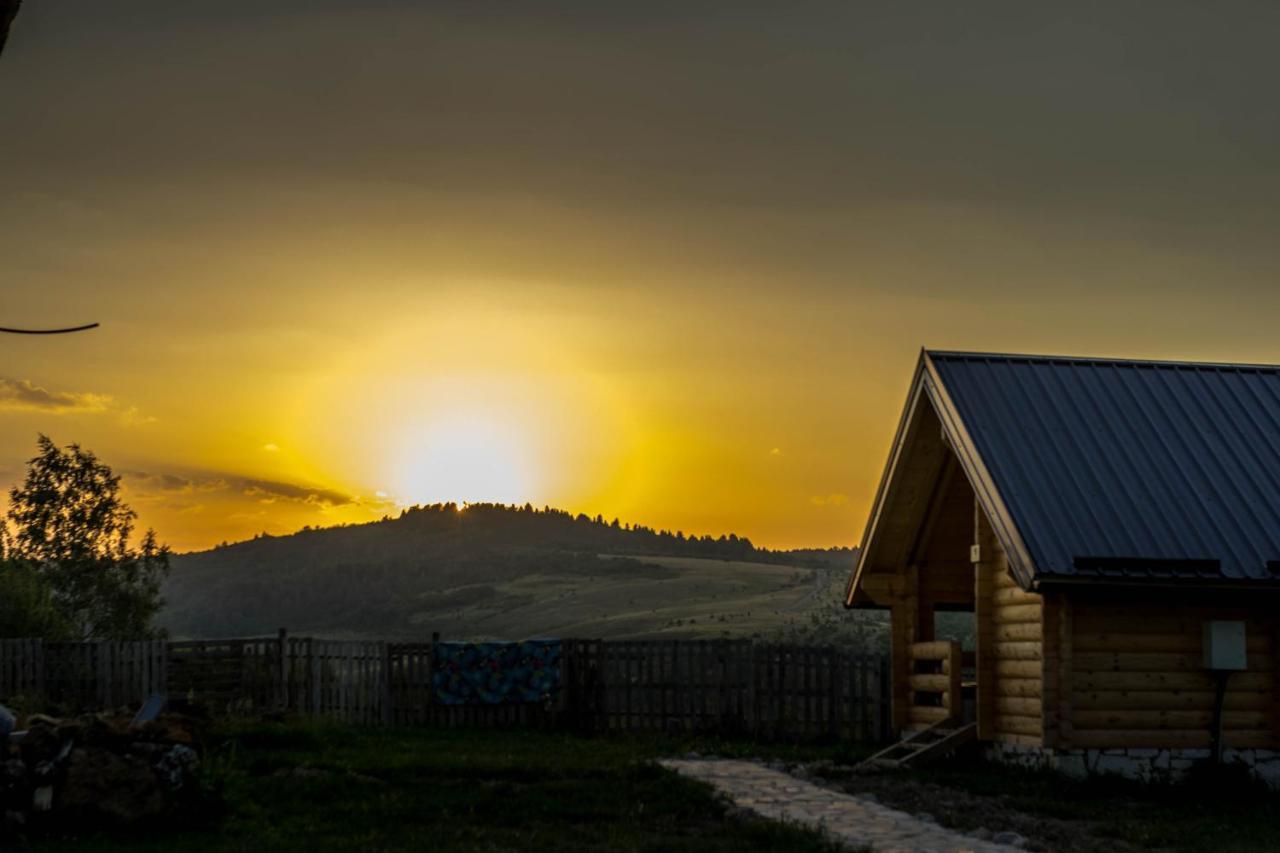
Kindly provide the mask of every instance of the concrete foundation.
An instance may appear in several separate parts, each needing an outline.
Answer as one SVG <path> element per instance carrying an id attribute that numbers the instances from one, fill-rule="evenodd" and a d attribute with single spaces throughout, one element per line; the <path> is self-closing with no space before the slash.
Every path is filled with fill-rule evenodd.
<path id="1" fill-rule="evenodd" d="M 1050 769 L 1074 778 L 1084 778 L 1092 775 L 1109 774 L 1146 782 L 1161 783 L 1181 781 L 1194 765 L 1210 758 L 1210 750 L 1181 748 L 1052 749 L 1019 746 L 994 741 L 986 746 L 986 757 L 991 760 L 1032 769 Z M 1244 764 L 1251 773 L 1272 788 L 1280 790 L 1280 751 L 1269 749 L 1223 749 L 1223 764 Z"/>

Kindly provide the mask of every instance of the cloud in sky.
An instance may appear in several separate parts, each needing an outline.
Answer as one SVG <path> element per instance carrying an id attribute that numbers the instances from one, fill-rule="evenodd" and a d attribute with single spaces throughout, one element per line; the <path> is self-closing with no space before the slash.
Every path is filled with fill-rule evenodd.
<path id="1" fill-rule="evenodd" d="M 336 490 L 316 488 L 266 480 L 250 479 L 242 479 L 236 485 L 244 495 L 272 501 L 279 499 L 296 501 L 324 506 L 340 506 L 358 503 L 358 498 Z"/>
<path id="2" fill-rule="evenodd" d="M 850 503 L 850 499 L 848 495 L 841 493 L 832 493 L 825 495 L 818 495 L 810 497 L 810 503 L 816 506 L 843 507 Z"/>
<path id="3" fill-rule="evenodd" d="M 112 398 L 108 395 L 90 393 L 49 390 L 26 379 L 0 377 L 0 410 L 15 411 L 36 411 L 60 414 L 65 413 L 95 413 L 107 411 L 113 404 Z"/>
<path id="4" fill-rule="evenodd" d="M 119 412 L 117 420 L 120 425 L 126 427 L 132 427 L 141 426 L 157 422 L 158 418 L 142 413 L 137 406 L 130 406 Z"/>
<path id="5" fill-rule="evenodd" d="M 260 502 L 271 503 L 280 500 L 323 507 L 339 507 L 362 503 L 358 497 L 338 490 L 213 472 L 191 475 L 158 472 L 126 471 L 124 475 L 130 488 L 144 495 L 166 495 L 222 492 L 256 499 Z"/>

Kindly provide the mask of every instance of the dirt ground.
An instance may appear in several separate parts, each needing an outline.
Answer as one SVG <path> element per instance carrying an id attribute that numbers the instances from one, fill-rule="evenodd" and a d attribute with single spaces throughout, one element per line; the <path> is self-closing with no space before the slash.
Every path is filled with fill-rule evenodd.
<path id="1" fill-rule="evenodd" d="M 1162 848 L 1135 845 L 1115 836 L 1112 820 L 1076 818 L 1067 819 L 1022 811 L 1014 807 L 1008 794 L 978 794 L 956 787 L 923 780 L 902 771 L 855 775 L 847 768 L 815 769 L 814 776 L 825 780 L 846 792 L 862 796 L 871 795 L 880 803 L 915 815 L 927 814 L 944 826 L 969 833 L 985 828 L 992 833 L 1014 832 L 1026 839 L 1025 849 L 1058 853 L 1148 853 Z M 1129 811 L 1137 818 L 1147 805 L 1136 801 L 1110 804 Z"/>

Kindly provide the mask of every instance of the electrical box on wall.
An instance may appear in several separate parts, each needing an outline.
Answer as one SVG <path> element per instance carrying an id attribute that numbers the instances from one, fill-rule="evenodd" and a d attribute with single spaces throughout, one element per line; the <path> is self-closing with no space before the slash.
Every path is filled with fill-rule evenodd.
<path id="1" fill-rule="evenodd" d="M 1204 667 L 1211 670 L 1228 671 L 1246 670 L 1247 665 L 1246 640 L 1246 630 L 1244 621 L 1234 621 L 1214 620 L 1205 622 L 1203 636 Z"/>

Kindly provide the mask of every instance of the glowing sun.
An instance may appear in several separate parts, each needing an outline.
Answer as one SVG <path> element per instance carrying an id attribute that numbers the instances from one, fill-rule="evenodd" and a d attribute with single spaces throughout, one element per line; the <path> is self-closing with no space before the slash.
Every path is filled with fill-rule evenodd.
<path id="1" fill-rule="evenodd" d="M 456 415 L 432 422 L 409 436 L 399 454 L 395 480 L 395 493 L 402 503 L 479 502 L 522 503 L 530 499 L 535 483 L 533 458 L 527 441 L 516 425 L 502 422 L 487 416 Z"/>

